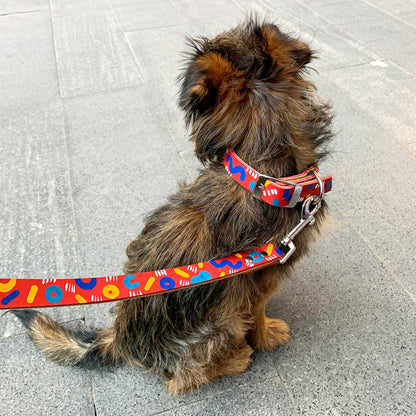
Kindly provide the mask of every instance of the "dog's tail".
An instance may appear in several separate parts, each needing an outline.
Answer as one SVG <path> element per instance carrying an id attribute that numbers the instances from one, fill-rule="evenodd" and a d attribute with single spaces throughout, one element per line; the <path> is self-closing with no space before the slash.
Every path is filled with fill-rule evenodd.
<path id="1" fill-rule="evenodd" d="M 57 323 L 47 316 L 34 310 L 27 309 L 25 310 L 14 310 L 12 311 L 21 321 L 28 330 L 31 340 L 39 349 L 45 353 L 48 358 L 62 365 L 69 366 L 79 366 L 87 368 L 95 368 L 105 366 L 112 366 L 123 360 L 121 356 L 118 352 L 114 329 L 110 328 L 98 331 L 91 331 L 87 332 L 70 330 Z"/>

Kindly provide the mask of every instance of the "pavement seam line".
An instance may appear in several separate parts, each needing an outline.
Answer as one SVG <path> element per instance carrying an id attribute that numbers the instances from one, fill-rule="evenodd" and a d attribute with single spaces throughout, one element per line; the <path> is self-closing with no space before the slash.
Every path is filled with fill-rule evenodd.
<path id="1" fill-rule="evenodd" d="M 34 13 L 42 11 L 45 11 L 49 9 L 45 7 L 44 9 L 39 9 L 24 11 L 19 11 L 4 13 L 0 13 L 0 17 L 14 15 L 26 14 L 30 13 Z"/>
<path id="2" fill-rule="evenodd" d="M 52 13 L 52 9 L 51 0 L 48 0 L 49 8 L 49 14 L 51 23 L 52 37 L 54 56 L 56 71 L 58 85 L 59 95 L 62 99 L 63 95 L 63 92 L 61 86 L 59 70 L 57 58 L 57 49 L 55 35 L 54 19 Z"/>
<path id="3" fill-rule="evenodd" d="M 88 375 L 87 375 L 90 386 L 90 393 L 92 401 L 93 411 L 94 416 L 98 416 L 98 411 L 97 402 L 93 378 L 92 370 L 86 370 L 88 371 Z"/>
<path id="4" fill-rule="evenodd" d="M 49 13 L 51 25 L 52 37 L 52 42 L 53 46 L 55 63 L 58 86 L 62 113 L 62 138 L 65 154 L 65 158 L 67 167 L 66 182 L 68 189 L 71 207 L 71 213 L 73 230 L 73 234 L 76 256 L 76 268 L 78 276 L 80 276 L 80 255 L 78 235 L 76 224 L 75 211 L 75 206 L 73 197 L 73 193 L 71 177 L 71 169 L 69 155 L 67 136 L 67 124 L 66 110 L 62 98 L 62 94 L 56 52 L 55 32 L 53 20 L 51 0 L 48 1 L 49 7 Z M 82 314 L 84 321 L 85 319 L 85 310 Z"/>
<path id="5" fill-rule="evenodd" d="M 385 9 L 378 6 L 374 4 L 370 1 L 364 0 L 360 0 L 364 3 L 374 8 L 382 13 L 387 15 L 396 20 L 402 23 L 407 26 L 412 27 L 410 28 L 416 29 L 416 26 L 403 20 L 399 17 L 393 14 L 392 14 Z"/>
<path id="6" fill-rule="evenodd" d="M 67 136 L 67 125 L 68 125 L 65 107 L 62 102 L 63 118 L 63 140 L 64 144 L 67 167 L 67 185 L 69 188 L 69 193 L 71 204 L 72 223 L 73 227 L 75 248 L 77 258 L 76 261 L 76 267 L 78 276 L 81 276 L 80 269 L 80 248 L 79 244 L 78 233 L 76 225 L 75 206 L 73 196 L 73 192 L 71 176 L 71 167 L 70 165 L 69 154 Z M 85 321 L 85 310 L 83 314 L 83 318 Z"/>
<path id="7" fill-rule="evenodd" d="M 296 405 L 294 397 L 287 384 L 285 379 L 284 378 L 281 374 L 274 362 L 275 361 L 273 361 L 276 371 L 278 375 L 277 379 L 278 379 L 282 385 L 291 404 L 295 413 L 295 415 L 299 415 L 297 406 Z"/>
<path id="8" fill-rule="evenodd" d="M 181 25 L 173 24 L 171 25 L 165 25 L 148 27 L 139 29 L 129 30 L 123 31 L 124 34 L 136 33 L 145 31 L 161 29 L 172 28 L 177 27 L 181 27 Z"/>
<path id="9" fill-rule="evenodd" d="M 162 115 L 158 111 L 157 113 L 157 117 L 161 122 L 167 132 L 170 139 L 173 145 L 173 147 L 176 152 L 177 156 L 179 160 L 182 164 L 187 176 L 190 181 L 191 179 L 191 172 L 187 166 L 185 161 L 182 156 L 181 153 L 185 152 L 185 150 L 181 149 L 179 145 L 177 143 L 173 134 L 170 130 L 168 124 Z M 189 136 L 187 133 L 188 139 L 189 141 Z"/>
<path id="10" fill-rule="evenodd" d="M 132 48 L 129 40 L 126 34 L 128 32 L 124 32 L 117 14 L 115 10 L 111 1 L 112 0 L 107 0 L 107 4 L 108 4 L 110 8 L 121 34 L 122 34 L 125 41 L 129 50 L 134 63 L 135 63 L 140 77 L 139 81 L 141 81 L 141 85 L 146 85 L 146 82 L 143 69 L 140 64 Z"/>

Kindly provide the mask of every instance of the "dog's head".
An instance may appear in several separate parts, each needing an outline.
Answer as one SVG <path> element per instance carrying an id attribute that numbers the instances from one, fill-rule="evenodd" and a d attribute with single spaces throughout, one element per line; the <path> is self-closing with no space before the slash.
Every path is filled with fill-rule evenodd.
<path id="1" fill-rule="evenodd" d="M 189 40 L 192 50 L 188 64 L 181 78 L 182 82 L 179 101 L 181 108 L 185 111 L 187 124 L 192 126 L 192 138 L 195 143 L 196 156 L 205 164 L 221 159 L 227 148 L 231 147 L 243 157 L 248 157 L 253 150 L 260 155 L 284 158 L 293 170 L 300 170 L 315 162 L 320 155 L 316 148 L 330 137 L 328 107 L 319 103 L 314 92 L 313 84 L 303 78 L 303 72 L 314 55 L 306 44 L 282 32 L 273 24 L 259 23 L 253 18 L 248 22 L 218 36 L 211 40 L 205 38 Z"/>

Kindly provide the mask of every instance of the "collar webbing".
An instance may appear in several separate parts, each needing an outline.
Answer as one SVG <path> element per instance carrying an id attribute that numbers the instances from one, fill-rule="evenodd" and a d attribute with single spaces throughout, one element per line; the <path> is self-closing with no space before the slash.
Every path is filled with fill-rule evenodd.
<path id="1" fill-rule="evenodd" d="M 261 174 L 241 160 L 230 148 L 224 156 L 224 165 L 226 170 L 233 179 L 247 190 L 253 193 L 255 197 L 273 206 L 290 208 L 294 207 L 297 203 L 305 200 L 311 196 L 320 194 L 320 187 L 318 181 L 312 171 L 319 172 L 319 168 L 316 164 L 301 174 L 277 179 Z M 332 176 L 326 176 L 322 178 L 325 193 L 330 191 L 332 187 Z"/>

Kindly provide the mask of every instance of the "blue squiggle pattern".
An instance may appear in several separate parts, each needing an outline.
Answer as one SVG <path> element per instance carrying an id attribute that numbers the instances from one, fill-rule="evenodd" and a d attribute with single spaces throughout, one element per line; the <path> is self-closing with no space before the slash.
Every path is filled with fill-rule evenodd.
<path id="1" fill-rule="evenodd" d="M 96 286 L 97 282 L 97 279 L 95 278 L 91 278 L 90 282 L 85 282 L 81 279 L 75 279 L 75 282 L 79 288 L 86 290 L 90 290 L 92 289 Z"/>
<path id="2" fill-rule="evenodd" d="M 219 262 L 215 260 L 210 260 L 210 264 L 217 268 L 221 268 L 227 265 L 231 268 L 233 269 L 237 269 L 241 267 L 242 267 L 243 263 L 241 261 L 237 261 L 236 264 L 234 264 L 229 260 L 223 260 Z"/>
<path id="3" fill-rule="evenodd" d="M 4 298 L 1 300 L 1 304 L 6 305 L 16 298 L 20 293 L 20 291 L 16 290 L 15 290 L 9 294 Z"/>
<path id="4" fill-rule="evenodd" d="M 233 167 L 232 163 L 232 159 L 230 155 L 228 155 L 226 159 L 227 164 L 228 162 L 230 172 L 233 174 L 235 174 L 239 173 L 240 175 L 240 181 L 244 181 L 246 176 L 246 173 L 244 169 L 240 166 Z"/>
<path id="5" fill-rule="evenodd" d="M 289 189 L 285 189 L 283 193 L 283 199 L 286 201 L 290 201 L 291 199 L 291 190 Z"/>

